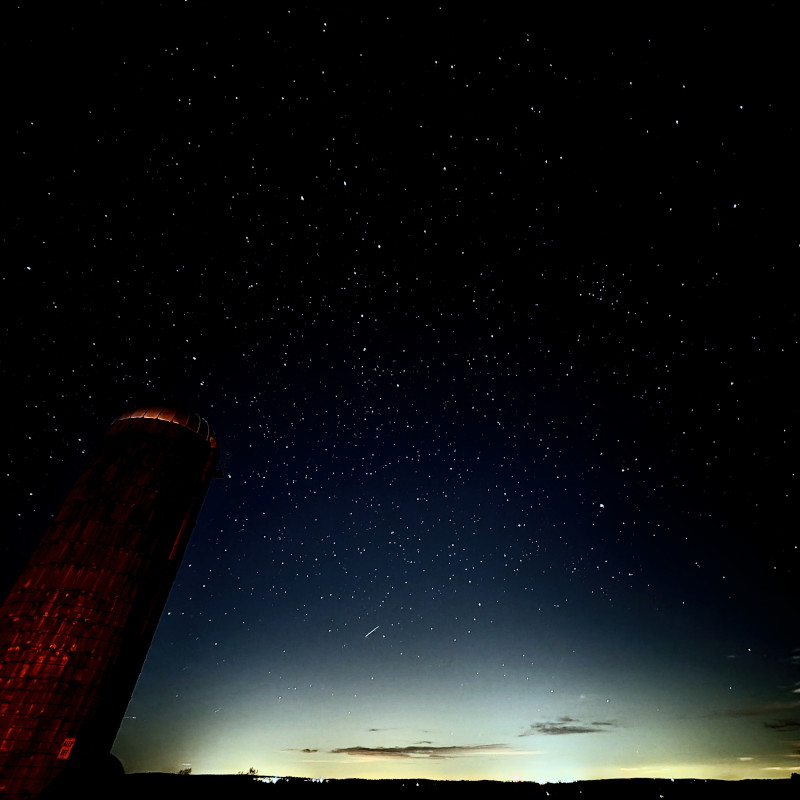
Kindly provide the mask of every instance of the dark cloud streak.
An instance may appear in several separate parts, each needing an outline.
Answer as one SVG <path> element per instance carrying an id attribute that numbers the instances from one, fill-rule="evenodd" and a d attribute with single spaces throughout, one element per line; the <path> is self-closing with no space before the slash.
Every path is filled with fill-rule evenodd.
<path id="1" fill-rule="evenodd" d="M 764 724 L 766 728 L 779 732 L 792 732 L 800 730 L 800 720 L 785 719 L 781 720 L 778 720 L 774 722 L 765 722 Z"/>
<path id="2" fill-rule="evenodd" d="M 528 729 L 519 736 L 546 735 L 554 736 L 561 735 L 601 733 L 607 732 L 609 728 L 616 727 L 616 721 L 594 721 L 590 723 L 583 723 L 571 717 L 565 716 L 555 721 L 548 721 L 532 723 Z"/>
<path id="3" fill-rule="evenodd" d="M 773 714 L 779 711 L 783 711 L 800 707 L 800 700 L 790 700 L 745 707 L 737 709 L 728 710 L 712 715 L 713 716 L 741 717 L 754 716 L 763 716 Z"/>
<path id="4" fill-rule="evenodd" d="M 354 756 L 381 758 L 457 758 L 485 754 L 513 753 L 513 749 L 503 744 L 452 746 L 435 746 L 423 744 L 417 744 L 403 747 L 366 747 L 360 746 L 331 749 L 331 754 L 344 754 Z"/>

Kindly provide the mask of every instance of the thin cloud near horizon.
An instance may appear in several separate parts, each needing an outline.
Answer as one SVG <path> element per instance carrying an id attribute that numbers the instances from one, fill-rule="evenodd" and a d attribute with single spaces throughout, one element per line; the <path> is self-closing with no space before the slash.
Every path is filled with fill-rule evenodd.
<path id="1" fill-rule="evenodd" d="M 782 711 L 794 709 L 800 707 L 800 700 L 788 700 L 726 710 L 712 714 L 711 716 L 718 716 L 737 717 L 770 715 L 777 711 Z"/>
<path id="2" fill-rule="evenodd" d="M 503 755 L 518 754 L 522 752 L 505 744 L 437 746 L 421 743 L 407 746 L 385 747 L 370 747 L 358 746 L 338 748 L 329 751 L 330 753 L 369 758 L 388 758 L 392 759 L 415 758 L 443 759 L 479 755 Z"/>
<path id="3" fill-rule="evenodd" d="M 523 737 L 537 735 L 562 735 L 604 733 L 618 725 L 615 721 L 594 721 L 586 723 L 568 716 L 563 716 L 554 721 L 545 721 L 533 723 L 518 736 Z"/>

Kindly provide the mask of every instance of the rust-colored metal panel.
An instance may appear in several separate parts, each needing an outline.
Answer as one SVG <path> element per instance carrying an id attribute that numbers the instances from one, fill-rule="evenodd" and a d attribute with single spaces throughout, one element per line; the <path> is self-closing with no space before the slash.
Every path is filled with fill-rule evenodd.
<path id="1" fill-rule="evenodd" d="M 218 445 L 207 423 L 196 415 L 158 407 L 125 413 L 111 425 L 99 453 L 78 480 L 0 610 L 0 797 L 9 798 L 35 797 L 63 773 L 86 764 L 86 769 L 108 756 L 143 663 L 162 610 L 218 460 Z"/>

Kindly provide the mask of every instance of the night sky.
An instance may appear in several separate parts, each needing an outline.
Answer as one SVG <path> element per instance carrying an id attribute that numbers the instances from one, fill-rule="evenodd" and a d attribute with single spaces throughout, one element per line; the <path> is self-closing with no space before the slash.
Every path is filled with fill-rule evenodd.
<path id="1" fill-rule="evenodd" d="M 2 378 L 5 400 L 1 588 L 6 591 L 115 416 L 145 405 L 183 406 L 207 417 L 222 444 L 224 477 L 212 484 L 114 749 L 128 771 L 235 772 L 253 767 L 268 775 L 556 780 L 616 777 L 784 777 L 800 769 L 800 637 L 797 630 L 798 535 L 796 529 L 797 215 L 796 41 L 788 10 L 755 3 L 735 17 L 663 15 L 587 19 L 575 8 L 561 20 L 462 6 L 380 4 L 366 13 L 293 5 L 257 15 L 246 5 L 177 3 L 23 5 L 2 9 Z"/>

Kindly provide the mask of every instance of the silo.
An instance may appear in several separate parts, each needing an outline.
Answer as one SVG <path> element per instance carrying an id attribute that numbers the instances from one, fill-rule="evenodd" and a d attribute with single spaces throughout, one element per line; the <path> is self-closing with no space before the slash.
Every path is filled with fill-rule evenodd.
<path id="1" fill-rule="evenodd" d="M 140 409 L 119 417 L 112 423 L 95 458 L 80 476 L 0 609 L 0 794 L 4 797 L 36 796 L 62 774 L 98 773 L 111 758 L 110 752 L 211 479 L 218 469 L 218 445 L 207 422 L 195 414 L 157 407 Z"/>

